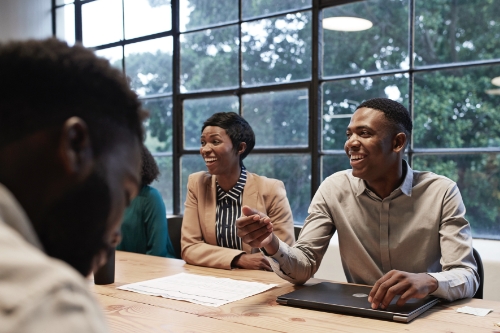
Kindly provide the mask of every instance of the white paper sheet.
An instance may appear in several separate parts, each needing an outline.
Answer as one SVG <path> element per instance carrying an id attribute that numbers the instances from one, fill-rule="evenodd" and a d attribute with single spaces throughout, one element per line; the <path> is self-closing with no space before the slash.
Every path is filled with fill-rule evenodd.
<path id="1" fill-rule="evenodd" d="M 486 316 L 488 313 L 493 311 L 493 309 L 475 308 L 467 306 L 466 306 L 459 308 L 455 311 L 462 313 L 470 314 L 478 316 Z"/>
<path id="2" fill-rule="evenodd" d="M 183 273 L 171 276 L 150 280 L 124 285 L 117 288 L 118 289 L 125 290 L 150 295 L 185 301 L 208 306 L 216 307 L 260 293 L 270 289 L 278 284 L 267 284 L 229 279 L 230 278 L 220 278 Z"/>

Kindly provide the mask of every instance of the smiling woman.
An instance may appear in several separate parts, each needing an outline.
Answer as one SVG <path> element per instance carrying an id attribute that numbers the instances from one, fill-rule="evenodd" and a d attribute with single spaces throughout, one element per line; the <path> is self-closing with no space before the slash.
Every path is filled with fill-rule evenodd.
<path id="1" fill-rule="evenodd" d="M 242 161 L 251 151 L 255 144 L 255 135 L 247 121 L 234 112 L 223 112 L 215 114 L 205 121 L 202 128 L 200 153 L 204 159 L 208 172 L 204 171 L 189 175 L 188 192 L 185 205 L 185 213 L 183 221 L 181 242 L 183 259 L 190 264 L 226 269 L 237 268 L 271 270 L 268 262 L 258 250 L 242 243 L 236 232 L 235 220 L 242 215 L 242 206 L 247 205 L 258 209 L 272 219 L 274 232 L 280 239 L 288 244 L 293 244 L 294 240 L 293 219 L 283 182 L 247 172 Z"/>

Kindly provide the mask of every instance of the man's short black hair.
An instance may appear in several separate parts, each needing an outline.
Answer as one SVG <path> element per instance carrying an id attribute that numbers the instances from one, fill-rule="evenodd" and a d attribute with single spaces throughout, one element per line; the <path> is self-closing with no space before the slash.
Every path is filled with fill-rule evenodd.
<path id="1" fill-rule="evenodd" d="M 216 126 L 224 129 L 232 141 L 233 149 L 237 152 L 239 147 L 242 142 L 246 142 L 246 149 L 240 156 L 240 165 L 242 164 L 242 160 L 251 152 L 255 145 L 255 135 L 250 125 L 246 120 L 236 113 L 232 112 L 220 112 L 214 114 L 205 121 L 201 130 L 201 133 L 208 126 Z"/>
<path id="2" fill-rule="evenodd" d="M 365 107 L 375 109 L 384 113 L 387 120 L 393 125 L 396 132 L 401 132 L 405 133 L 408 142 L 410 138 L 412 131 L 412 126 L 413 128 L 411 117 L 409 111 L 401 104 L 397 102 L 390 99 L 384 98 L 375 98 L 362 102 L 357 108 L 357 109 Z"/>
<path id="3" fill-rule="evenodd" d="M 141 147 L 141 161 L 142 165 L 141 170 L 141 186 L 149 185 L 155 180 L 159 177 L 160 173 L 158 166 L 154 158 L 148 149 L 143 145 Z"/>
<path id="4" fill-rule="evenodd" d="M 36 40 L 11 42 L 0 45 L 0 147 L 6 144 L 20 139 L 39 130 L 59 125 L 72 116 L 80 117 L 87 123 L 93 151 L 96 156 L 109 148 L 111 142 L 115 143 L 119 139 L 119 133 L 142 141 L 142 120 L 144 113 L 136 94 L 131 91 L 124 75 L 118 70 L 112 67 L 107 60 L 96 57 L 92 51 L 78 45 L 70 47 L 64 42 L 51 38 L 44 40 Z"/>

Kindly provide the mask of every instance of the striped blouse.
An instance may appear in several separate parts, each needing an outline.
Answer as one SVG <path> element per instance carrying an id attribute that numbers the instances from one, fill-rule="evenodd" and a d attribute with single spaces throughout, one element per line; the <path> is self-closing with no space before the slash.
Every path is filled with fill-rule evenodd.
<path id="1" fill-rule="evenodd" d="M 243 193 L 247 178 L 246 168 L 242 167 L 240 177 L 236 184 L 229 192 L 225 192 L 216 181 L 217 200 L 216 209 L 216 232 L 217 244 L 222 247 L 242 250 L 241 238 L 238 237 L 236 233 L 236 220 L 241 216 Z"/>

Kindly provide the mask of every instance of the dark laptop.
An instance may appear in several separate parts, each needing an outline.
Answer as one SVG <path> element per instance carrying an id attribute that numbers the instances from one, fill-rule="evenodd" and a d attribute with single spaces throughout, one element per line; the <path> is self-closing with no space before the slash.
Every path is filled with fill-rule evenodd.
<path id="1" fill-rule="evenodd" d="M 375 310 L 371 309 L 371 304 L 367 300 L 371 287 L 367 286 L 326 282 L 324 282 L 314 285 L 308 286 L 290 293 L 280 296 L 276 299 L 279 304 L 340 313 L 351 315 L 355 315 L 396 321 L 399 322 L 409 322 L 437 303 L 439 299 L 432 296 L 428 296 L 423 299 L 412 299 L 402 306 L 397 306 L 396 304 L 398 297 L 395 297 L 386 310 L 379 309 Z"/>

